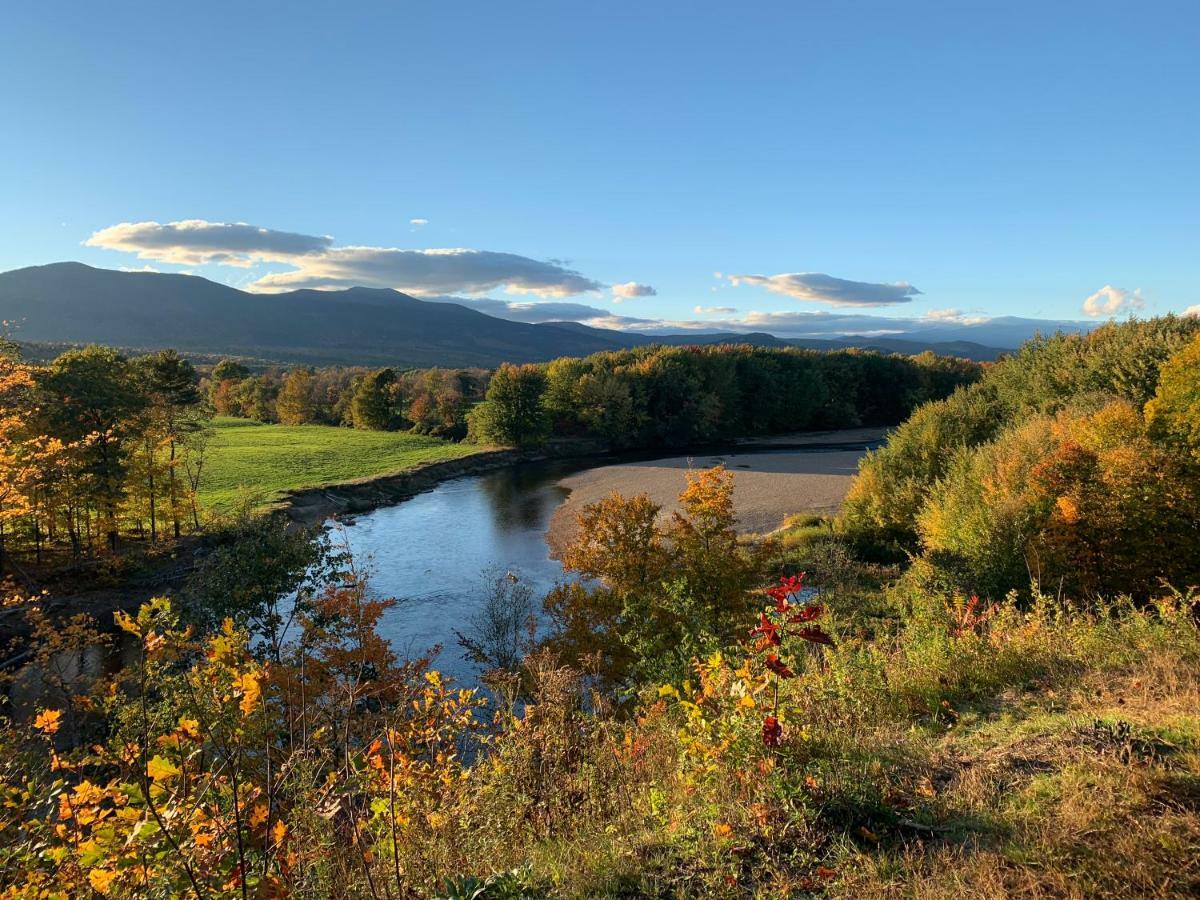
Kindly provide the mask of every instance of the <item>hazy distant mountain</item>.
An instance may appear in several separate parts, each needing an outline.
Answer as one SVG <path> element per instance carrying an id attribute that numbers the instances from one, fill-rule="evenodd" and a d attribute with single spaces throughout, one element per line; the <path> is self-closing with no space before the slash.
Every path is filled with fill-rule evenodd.
<path id="1" fill-rule="evenodd" d="M 694 333 L 650 335 L 596 328 L 573 322 L 527 324 L 494 317 L 454 303 L 422 301 L 394 290 L 356 288 L 340 291 L 302 290 L 279 294 L 253 294 L 195 276 L 107 270 L 69 262 L 20 269 L 0 274 L 0 319 L 18 323 L 16 336 L 22 341 L 51 344 L 96 342 L 134 349 L 172 347 L 198 354 L 230 354 L 265 360 L 319 364 L 493 366 L 502 361 L 527 362 L 658 343 L 680 345 L 731 342 L 830 349 L 857 347 L 912 354 L 924 350 L 991 360 L 1006 348 L 1016 347 L 1036 331 L 1051 332 L 1060 327 L 1079 329 L 1082 323 L 1060 323 L 1006 317 L 981 325 L 937 324 L 892 337 L 787 339 L 764 333 Z"/>
<path id="2" fill-rule="evenodd" d="M 625 346 L 631 347 L 657 343 L 672 345 L 727 343 L 749 343 L 757 346 L 772 347 L 792 346 L 825 351 L 855 348 L 890 353 L 915 354 L 928 350 L 942 355 L 957 356 L 983 361 L 993 360 L 1028 338 L 1022 338 L 1005 347 L 985 345 L 971 340 L 953 339 L 926 340 L 921 337 L 886 337 L 782 338 L 763 332 L 744 333 L 726 332 L 671 334 L 646 334 L 599 329 L 573 322 L 555 322 L 556 326 L 623 342 Z M 1044 326 L 1059 324 L 1042 322 L 1041 332 L 1050 333 L 1057 329 Z M 1029 329 L 1028 336 L 1032 336 L 1038 329 Z"/>
<path id="3" fill-rule="evenodd" d="M 504 321 L 454 304 L 424 302 L 395 291 L 360 288 L 331 292 L 305 290 L 278 294 L 248 293 L 198 277 L 172 274 L 129 273 L 93 268 L 77 263 L 61 263 L 0 273 L 0 319 L 18 322 L 17 338 L 32 342 L 95 342 L 130 348 L 174 347 L 184 350 L 242 355 L 258 358 L 326 364 L 343 363 L 412 365 L 493 366 L 502 361 L 540 361 L 563 355 L 579 355 L 622 346 L 556 327 Z"/>

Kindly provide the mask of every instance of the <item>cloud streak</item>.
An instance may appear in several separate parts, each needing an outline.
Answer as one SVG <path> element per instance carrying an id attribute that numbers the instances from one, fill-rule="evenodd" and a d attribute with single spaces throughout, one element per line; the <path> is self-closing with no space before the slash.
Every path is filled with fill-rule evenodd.
<path id="1" fill-rule="evenodd" d="M 614 303 L 619 303 L 626 300 L 657 295 L 657 290 L 652 286 L 631 281 L 630 282 L 614 284 L 611 288 Z"/>
<path id="2" fill-rule="evenodd" d="M 419 296 L 453 293 L 477 294 L 496 289 L 549 297 L 561 297 L 598 292 L 606 286 L 556 261 L 542 261 L 512 253 L 464 248 L 409 249 L 365 246 L 334 246 L 333 238 L 279 231 L 241 223 L 219 223 L 196 219 L 167 223 L 149 222 L 123 223 L 95 232 L 84 244 L 134 254 L 140 259 L 190 266 L 213 265 L 247 268 L 262 264 L 284 264 L 292 268 L 288 271 L 266 273 L 248 286 L 251 291 L 274 292 L 298 289 L 333 289 L 357 286 L 392 288 Z"/>
<path id="3" fill-rule="evenodd" d="M 550 297 L 562 297 L 599 291 L 603 285 L 563 266 L 509 253 L 461 248 L 417 250 L 369 247 L 337 247 L 315 257 L 290 260 L 297 268 L 293 271 L 267 274 L 252 284 L 251 290 L 273 292 L 305 288 L 314 289 L 333 289 L 357 286 L 392 288 L 418 296 L 456 292 L 471 294 L 502 288 L 515 293 L 529 293 Z"/>
<path id="4" fill-rule="evenodd" d="M 586 322 L 610 316 L 607 310 L 585 304 L 560 301 L 508 301 L 489 297 L 475 298 L 452 296 L 427 296 L 422 298 L 428 301 L 461 305 L 495 317 L 532 324 L 557 321 Z"/>
<path id="5" fill-rule="evenodd" d="M 868 283 L 838 278 L 822 273 L 784 273 L 775 275 L 741 274 L 727 276 L 733 286 L 749 285 L 763 287 L 772 292 L 800 300 L 844 307 L 873 307 L 909 303 L 922 292 L 907 282 L 889 283 Z"/>
<path id="6" fill-rule="evenodd" d="M 967 325 L 982 324 L 990 321 L 991 317 L 984 315 L 969 315 L 956 308 L 949 308 L 945 309 L 929 309 L 922 318 L 931 322 L 960 324 Z"/>
<path id="7" fill-rule="evenodd" d="M 322 253 L 332 247 L 332 238 L 280 231 L 239 223 L 216 223 L 203 220 L 185 220 L 164 224 L 152 221 L 117 224 L 96 232 L 84 242 L 86 246 L 136 253 L 137 258 L 181 265 L 201 265 L 212 264 L 241 267 L 249 267 L 263 261 L 286 261 Z"/>
<path id="8" fill-rule="evenodd" d="M 509 301 L 488 297 L 428 296 L 426 300 L 459 304 L 499 318 L 532 324 L 561 321 L 578 322 L 592 327 L 622 330 L 647 335 L 688 332 L 727 332 L 741 334 L 764 331 L 786 338 L 870 337 L 888 335 L 918 336 L 929 329 L 947 325 L 977 325 L 987 321 L 982 317 L 964 317 L 952 320 L 945 317 L 889 317 L 860 313 L 821 311 L 750 311 L 739 317 L 735 307 L 693 307 L 694 314 L 713 318 L 687 319 L 644 318 L 615 315 L 607 310 L 587 304 L 557 301 Z"/>

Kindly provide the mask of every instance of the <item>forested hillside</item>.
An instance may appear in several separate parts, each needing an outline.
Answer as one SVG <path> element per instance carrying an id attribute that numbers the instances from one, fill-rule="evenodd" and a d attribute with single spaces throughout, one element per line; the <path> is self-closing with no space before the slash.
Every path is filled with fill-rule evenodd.
<path id="1" fill-rule="evenodd" d="M 866 552 L 877 554 L 920 552 L 928 577 L 998 598 L 1036 582 L 1045 589 L 1085 596 L 1129 592 L 1144 597 L 1159 591 L 1161 577 L 1180 587 L 1200 582 L 1200 495 L 1196 479 L 1194 342 L 1200 321 L 1168 317 L 1105 327 L 1085 337 L 1059 335 L 1027 343 L 1017 354 L 988 369 L 980 381 L 921 409 L 866 461 L 846 503 L 839 527 Z"/>

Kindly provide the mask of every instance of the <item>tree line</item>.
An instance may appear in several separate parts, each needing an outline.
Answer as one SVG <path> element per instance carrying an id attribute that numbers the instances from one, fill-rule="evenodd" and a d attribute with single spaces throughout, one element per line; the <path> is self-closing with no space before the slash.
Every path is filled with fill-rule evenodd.
<path id="1" fill-rule="evenodd" d="M 979 378 L 982 365 L 967 360 L 924 353 L 913 357 L 852 350 L 832 352 L 723 345 L 683 347 L 653 347 L 594 354 L 585 358 L 560 358 L 545 364 L 503 365 L 492 375 L 484 402 L 470 413 L 470 436 L 482 442 L 523 446 L 538 445 L 551 436 L 596 438 L 615 448 L 679 447 L 737 436 L 817 429 L 898 424 L 923 402 L 944 397 Z"/>
<path id="2" fill-rule="evenodd" d="M 210 374 L 205 386 L 215 413 L 285 424 L 328 424 L 375 430 L 407 430 L 456 440 L 533 447 L 551 438 L 593 438 L 620 449 L 678 446 L 741 435 L 779 433 L 806 429 L 898 424 L 920 403 L 943 397 L 978 378 L 983 367 L 971 361 L 925 353 L 912 357 L 851 350 L 834 352 L 722 345 L 683 347 L 650 347 L 594 354 L 585 358 L 563 357 L 545 364 L 503 365 L 492 373 L 479 369 L 431 369 L 406 371 L 339 367 L 272 370 L 255 374 L 237 360 L 221 360 Z"/>
<path id="3" fill-rule="evenodd" d="M 196 496 L 203 468 L 209 413 L 194 367 L 174 351 L 167 350 L 130 359 L 112 349 L 94 346 L 68 351 L 44 367 L 24 364 L 11 341 L 0 342 L 0 574 L 13 554 L 28 555 L 40 564 L 46 555 L 67 553 L 72 561 L 116 549 L 122 534 L 131 534 L 153 543 L 200 527 Z"/>
<path id="4" fill-rule="evenodd" d="M 213 367 L 204 387 L 216 414 L 289 425 L 322 424 L 373 430 L 409 430 L 460 441 L 466 435 L 468 410 L 482 399 L 489 378 L 486 369 L 432 369 L 404 371 L 388 367 L 374 370 L 360 367 L 296 367 L 290 370 L 272 369 L 256 374 L 237 360 L 225 359 Z"/>

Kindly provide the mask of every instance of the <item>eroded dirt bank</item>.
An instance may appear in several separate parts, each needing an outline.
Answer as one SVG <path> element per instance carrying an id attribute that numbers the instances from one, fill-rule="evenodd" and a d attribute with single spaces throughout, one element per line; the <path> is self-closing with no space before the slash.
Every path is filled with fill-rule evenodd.
<path id="1" fill-rule="evenodd" d="M 332 516 L 360 513 L 400 502 L 451 479 L 480 474 L 524 462 L 581 457 L 604 458 L 604 448 L 595 442 L 558 442 L 536 452 L 511 449 L 484 450 L 467 457 L 419 466 L 412 469 L 352 481 L 295 490 L 286 493 L 273 507 L 283 512 L 297 525 L 312 526 Z"/>

